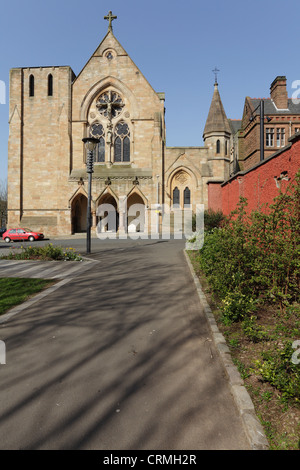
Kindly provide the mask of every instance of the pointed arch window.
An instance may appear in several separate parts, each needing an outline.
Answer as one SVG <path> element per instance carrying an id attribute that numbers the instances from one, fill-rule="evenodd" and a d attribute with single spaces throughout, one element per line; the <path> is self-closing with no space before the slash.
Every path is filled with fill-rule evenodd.
<path id="1" fill-rule="evenodd" d="M 91 126 L 90 131 L 90 136 L 99 139 L 100 141 L 97 145 L 96 149 L 94 153 L 94 162 L 97 163 L 104 163 L 105 161 L 105 134 L 103 126 L 101 123 L 95 123 Z"/>
<path id="2" fill-rule="evenodd" d="M 179 187 L 175 187 L 173 191 L 173 206 L 179 206 L 180 204 L 180 192 L 178 188 Z"/>
<path id="3" fill-rule="evenodd" d="M 130 162 L 130 133 L 129 126 L 123 120 L 117 124 L 115 128 L 114 141 L 114 162 Z"/>
<path id="4" fill-rule="evenodd" d="M 33 77 L 32 73 L 29 77 L 29 95 L 30 97 L 34 97 L 35 87 L 34 75 Z"/>
<path id="5" fill-rule="evenodd" d="M 220 152 L 220 140 L 217 140 L 216 145 L 216 153 L 219 154 Z"/>
<path id="6" fill-rule="evenodd" d="M 52 74 L 49 74 L 48 77 L 48 96 L 53 96 L 53 78 Z"/>
<path id="7" fill-rule="evenodd" d="M 184 191 L 184 206 L 190 206 L 191 202 L 191 192 L 189 188 L 187 186 Z"/>

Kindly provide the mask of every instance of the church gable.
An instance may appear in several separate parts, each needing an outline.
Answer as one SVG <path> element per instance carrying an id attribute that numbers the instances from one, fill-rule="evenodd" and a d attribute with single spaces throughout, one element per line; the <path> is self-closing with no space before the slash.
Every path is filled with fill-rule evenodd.
<path id="1" fill-rule="evenodd" d="M 125 94 L 135 96 L 139 106 L 143 108 L 144 118 L 153 119 L 153 107 L 155 107 L 154 111 L 162 111 L 163 107 L 163 102 L 131 59 L 110 30 L 108 32 L 101 43 L 73 83 L 73 119 L 78 120 L 83 120 L 82 109 L 87 106 L 87 95 L 92 102 L 96 95 L 111 85 Z"/>

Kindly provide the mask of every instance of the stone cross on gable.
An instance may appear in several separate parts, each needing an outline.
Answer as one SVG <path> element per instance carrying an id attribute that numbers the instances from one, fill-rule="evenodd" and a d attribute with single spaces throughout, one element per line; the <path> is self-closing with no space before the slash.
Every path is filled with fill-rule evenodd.
<path id="1" fill-rule="evenodd" d="M 104 19 L 109 21 L 108 31 L 112 31 L 112 21 L 118 18 L 116 17 L 118 16 L 113 16 L 112 14 L 112 10 L 111 12 L 110 10 L 108 15 L 104 17 Z"/>

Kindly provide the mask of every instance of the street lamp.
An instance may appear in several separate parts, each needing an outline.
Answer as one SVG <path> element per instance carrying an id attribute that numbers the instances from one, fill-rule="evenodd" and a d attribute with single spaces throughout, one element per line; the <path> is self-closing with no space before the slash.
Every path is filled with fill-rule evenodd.
<path id="1" fill-rule="evenodd" d="M 261 99 L 260 102 L 253 112 L 250 118 L 250 122 L 252 122 L 254 119 L 253 114 L 260 106 L 260 161 L 263 161 L 264 159 L 264 122 L 265 118 L 264 113 L 264 100 Z M 271 118 L 267 117 L 267 121 L 270 122 L 271 120 Z"/>
<path id="2" fill-rule="evenodd" d="M 100 140 L 92 137 L 88 137 L 82 139 L 85 145 L 86 150 L 87 154 L 86 161 L 88 177 L 88 195 L 87 218 L 87 253 L 91 253 L 91 228 L 92 224 L 91 217 L 91 198 L 92 178 L 92 174 L 94 171 L 93 165 L 94 163 L 94 151 L 96 147 Z"/>

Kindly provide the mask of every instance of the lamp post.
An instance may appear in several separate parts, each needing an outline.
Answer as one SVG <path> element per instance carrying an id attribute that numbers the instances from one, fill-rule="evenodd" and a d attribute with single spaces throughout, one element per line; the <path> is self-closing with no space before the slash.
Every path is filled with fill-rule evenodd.
<path id="1" fill-rule="evenodd" d="M 252 122 L 254 119 L 253 114 L 260 106 L 260 161 L 263 161 L 264 159 L 264 122 L 265 118 L 264 111 L 264 100 L 261 99 L 259 104 L 255 109 L 252 114 L 250 118 L 250 122 Z M 267 121 L 269 122 L 271 121 L 271 117 L 267 117 Z"/>
<path id="2" fill-rule="evenodd" d="M 85 145 L 86 151 L 87 152 L 86 161 L 88 177 L 88 195 L 87 218 L 87 253 L 91 253 L 91 224 L 92 226 L 91 219 L 91 200 L 92 178 L 92 174 L 94 171 L 93 165 L 94 163 L 94 151 L 96 147 L 100 140 L 92 137 L 89 137 L 82 139 Z"/>

